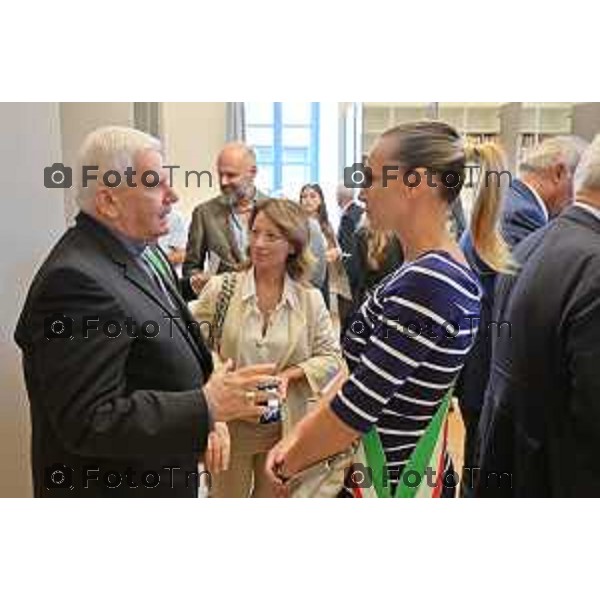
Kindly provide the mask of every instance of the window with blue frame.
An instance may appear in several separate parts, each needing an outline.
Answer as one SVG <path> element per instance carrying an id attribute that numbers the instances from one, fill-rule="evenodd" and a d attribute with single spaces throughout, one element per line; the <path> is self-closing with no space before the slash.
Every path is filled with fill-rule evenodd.
<path id="1" fill-rule="evenodd" d="M 264 193 L 297 199 L 302 184 L 319 181 L 319 103 L 302 103 L 275 102 L 271 103 L 245 103 L 245 140 L 256 151 L 258 172 L 257 185 Z"/>

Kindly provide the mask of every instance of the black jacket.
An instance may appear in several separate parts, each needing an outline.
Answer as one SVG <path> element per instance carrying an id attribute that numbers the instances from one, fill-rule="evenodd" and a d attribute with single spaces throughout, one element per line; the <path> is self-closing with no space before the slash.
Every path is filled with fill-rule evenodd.
<path id="1" fill-rule="evenodd" d="M 566 211 L 546 228 L 530 237 L 517 250 L 516 256 L 523 262 L 522 270 L 511 280 L 502 276 L 497 283 L 495 321 L 510 323 L 510 329 L 505 325 L 494 340 L 492 366 L 480 427 L 481 445 L 481 469 L 477 491 L 481 496 L 600 496 L 600 379 L 598 372 L 600 361 L 600 220 L 576 205 Z"/>
<path id="2" fill-rule="evenodd" d="M 204 450 L 211 421 L 201 387 L 212 371 L 212 360 L 184 303 L 174 287 L 170 289 L 176 308 L 172 307 L 156 285 L 119 240 L 110 231 L 85 214 L 78 215 L 77 222 L 56 245 L 34 279 L 16 329 L 15 339 L 22 351 L 25 377 L 30 403 L 32 427 L 32 465 L 35 496 L 193 496 L 197 494 L 197 476 L 187 474 L 196 471 L 198 458 Z M 48 339 L 57 334 L 67 336 Z"/>
<path id="3" fill-rule="evenodd" d="M 361 219 L 364 213 L 364 209 L 356 202 L 352 202 L 344 212 L 341 217 L 337 236 L 340 247 L 343 252 L 347 254 L 351 254 L 353 247 L 354 235 L 357 229 Z"/>
<path id="4" fill-rule="evenodd" d="M 385 256 L 379 269 L 373 270 L 368 260 L 368 240 L 369 232 L 366 227 L 360 227 L 354 237 L 353 249 L 349 261 L 348 277 L 353 299 L 353 310 L 357 310 L 362 304 L 366 297 L 368 291 L 372 289 L 385 277 L 400 267 L 404 261 L 404 257 L 402 247 L 396 235 L 392 235 L 386 249 Z"/>

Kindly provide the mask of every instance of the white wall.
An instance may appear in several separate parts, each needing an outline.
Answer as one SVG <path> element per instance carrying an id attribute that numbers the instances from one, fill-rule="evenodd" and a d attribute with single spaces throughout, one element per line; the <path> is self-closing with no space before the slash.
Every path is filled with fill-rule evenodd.
<path id="1" fill-rule="evenodd" d="M 174 172 L 174 185 L 180 197 L 179 209 L 188 217 L 199 202 L 207 200 L 220 194 L 215 166 L 216 158 L 226 139 L 226 103 L 211 103 L 207 102 L 189 103 L 175 102 L 177 103 L 162 103 L 161 109 L 162 136 L 165 145 L 167 162 L 172 165 L 179 165 L 181 168 Z M 211 171 L 213 188 L 209 188 L 208 176 L 202 176 L 200 188 L 197 188 L 197 180 L 194 176 L 188 179 L 189 187 L 185 187 L 184 173 L 186 171 Z"/>
<path id="2" fill-rule="evenodd" d="M 59 103 L 1 103 L 0 108 L 0 128 L 2 132 L 0 181 L 4 202 L 4 214 L 0 222 L 0 429 L 0 497 L 19 497 L 31 495 L 31 484 L 29 458 L 30 432 L 28 403 L 21 372 L 20 352 L 12 340 L 17 319 L 34 272 L 65 228 L 63 190 L 47 190 L 43 185 L 43 171 L 45 167 L 61 160 Z"/>

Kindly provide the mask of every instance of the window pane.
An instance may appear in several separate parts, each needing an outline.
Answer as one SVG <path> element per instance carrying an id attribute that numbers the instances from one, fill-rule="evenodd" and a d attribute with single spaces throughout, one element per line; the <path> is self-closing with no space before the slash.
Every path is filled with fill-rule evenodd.
<path id="1" fill-rule="evenodd" d="M 256 184 L 259 190 L 265 194 L 270 195 L 274 190 L 274 169 L 272 165 L 258 164 L 257 167 L 257 171 Z"/>
<path id="2" fill-rule="evenodd" d="M 282 136 L 283 147 L 306 147 L 310 146 L 311 140 L 311 132 L 310 128 L 300 127 L 285 127 L 284 126 Z"/>
<path id="3" fill-rule="evenodd" d="M 282 105 L 282 120 L 284 125 L 309 125 L 311 122 L 312 103 L 302 103 L 284 102 Z"/>
<path id="4" fill-rule="evenodd" d="M 273 125 L 274 111 L 273 103 L 251 103 L 245 103 L 245 115 L 246 123 L 250 125 Z"/>
<path id="5" fill-rule="evenodd" d="M 272 127 L 248 127 L 246 131 L 246 141 L 251 146 L 272 146 L 274 143 L 274 135 Z"/>
<path id="6" fill-rule="evenodd" d="M 299 193 L 302 186 L 308 182 L 310 182 L 310 168 L 308 165 L 300 166 L 296 166 L 284 165 L 282 168 L 282 184 L 284 195 L 291 199 L 297 200 L 299 197 Z"/>
<path id="7" fill-rule="evenodd" d="M 305 147 L 306 148 L 284 148 L 283 153 L 283 163 L 300 164 L 310 163 L 310 156 L 309 149 Z"/>
<path id="8" fill-rule="evenodd" d="M 272 146 L 255 146 L 254 148 L 256 155 L 257 159 L 257 163 L 274 163 L 274 154 Z"/>

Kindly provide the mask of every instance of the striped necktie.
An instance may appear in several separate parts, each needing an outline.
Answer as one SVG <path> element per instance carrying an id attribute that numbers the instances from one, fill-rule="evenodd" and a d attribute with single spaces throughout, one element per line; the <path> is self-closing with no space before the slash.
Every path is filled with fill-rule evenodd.
<path id="1" fill-rule="evenodd" d="M 147 246 L 143 253 L 152 263 L 161 276 L 172 284 L 174 283 L 172 270 L 162 253 L 153 246 Z"/>
<path id="2" fill-rule="evenodd" d="M 162 255 L 151 246 L 147 246 L 142 253 L 142 258 L 147 266 L 151 274 L 153 279 L 163 293 L 170 305 L 174 308 L 176 308 L 176 304 L 164 281 L 166 281 L 173 286 L 174 281 L 170 267 L 166 264 Z"/>

